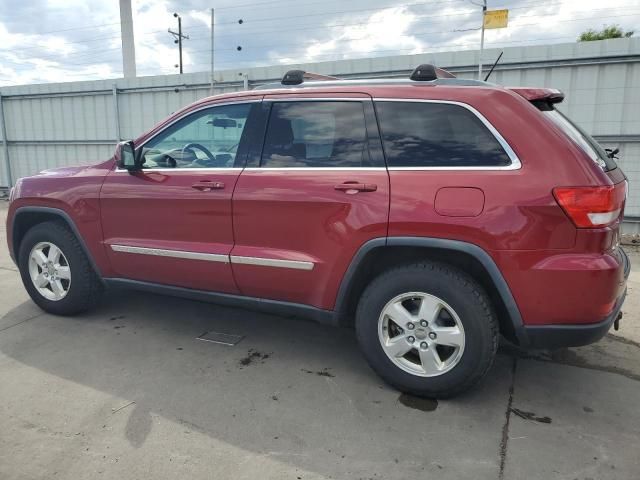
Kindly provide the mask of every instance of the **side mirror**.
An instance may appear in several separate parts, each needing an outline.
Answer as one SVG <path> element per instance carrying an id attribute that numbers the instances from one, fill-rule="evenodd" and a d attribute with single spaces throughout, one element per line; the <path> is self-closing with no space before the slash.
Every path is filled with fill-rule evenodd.
<path id="1" fill-rule="evenodd" d="M 115 155 L 117 163 L 118 168 L 122 169 L 126 169 L 130 171 L 142 169 L 142 165 L 140 161 L 136 156 L 134 145 L 133 141 L 128 141 L 126 142 L 120 142 L 117 147 Z"/>

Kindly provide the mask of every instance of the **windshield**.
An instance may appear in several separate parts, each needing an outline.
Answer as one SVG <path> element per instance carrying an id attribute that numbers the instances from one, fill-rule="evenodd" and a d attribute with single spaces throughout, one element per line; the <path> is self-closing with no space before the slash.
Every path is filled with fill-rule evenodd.
<path id="1" fill-rule="evenodd" d="M 617 168 L 615 161 L 607 155 L 606 151 L 600 146 L 596 140 L 556 109 L 549 109 L 542 112 L 549 118 L 562 130 L 595 162 L 606 171 L 612 170 Z"/>

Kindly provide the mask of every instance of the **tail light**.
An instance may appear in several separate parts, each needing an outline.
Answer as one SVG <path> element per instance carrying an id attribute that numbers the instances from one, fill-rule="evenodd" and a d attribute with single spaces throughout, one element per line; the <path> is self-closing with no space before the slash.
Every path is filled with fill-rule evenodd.
<path id="1" fill-rule="evenodd" d="M 569 217 L 578 228 L 592 228 L 608 226 L 618 220 L 623 210 L 626 197 L 626 180 L 613 186 L 583 187 L 560 187 L 554 188 L 553 192 L 555 199 Z"/>

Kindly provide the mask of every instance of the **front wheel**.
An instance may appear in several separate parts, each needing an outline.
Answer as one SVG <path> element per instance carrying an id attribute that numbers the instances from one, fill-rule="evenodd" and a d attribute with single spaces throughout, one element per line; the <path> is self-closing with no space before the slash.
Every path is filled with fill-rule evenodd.
<path id="1" fill-rule="evenodd" d="M 18 262 L 23 284 L 34 302 L 44 310 L 53 314 L 72 315 L 88 309 L 97 302 L 102 292 L 102 286 L 77 238 L 67 227 L 57 222 L 44 222 L 29 229 L 20 243 Z"/>
<path id="2" fill-rule="evenodd" d="M 498 344 L 498 324 L 487 296 L 480 285 L 466 274 L 451 266 L 434 262 L 424 262 L 396 268 L 381 274 L 366 289 L 359 303 L 356 318 L 356 326 L 358 341 L 370 365 L 383 379 L 403 392 L 421 396 L 443 398 L 455 395 L 473 386 L 486 374 L 493 362 Z"/>

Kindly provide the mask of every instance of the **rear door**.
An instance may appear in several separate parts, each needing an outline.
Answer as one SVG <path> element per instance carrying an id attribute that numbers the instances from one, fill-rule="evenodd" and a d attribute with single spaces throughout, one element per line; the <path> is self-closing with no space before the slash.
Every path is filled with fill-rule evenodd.
<path id="1" fill-rule="evenodd" d="M 249 162 L 240 177 L 233 198 L 235 244 L 231 256 L 234 276 L 243 295 L 306 304 L 325 309 L 333 309 L 339 284 L 352 258 L 360 246 L 370 239 L 386 236 L 389 204 L 389 180 L 382 153 L 371 98 L 365 95 L 346 95 L 330 98 L 299 95 L 266 96 L 262 105 L 264 115 L 268 120 L 263 149 L 249 156 Z"/>
<path id="2" fill-rule="evenodd" d="M 113 170 L 106 179 L 101 190 L 101 211 L 106 250 L 113 269 L 118 277 L 189 288 L 231 293 L 238 293 L 229 262 L 229 254 L 233 245 L 231 206 L 232 192 L 246 159 L 254 112 L 259 108 L 259 99 L 234 103 L 214 104 L 190 113 L 171 124 L 138 147 L 145 161 L 143 170 L 136 172 Z"/>

